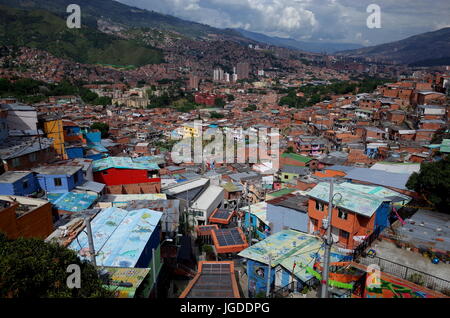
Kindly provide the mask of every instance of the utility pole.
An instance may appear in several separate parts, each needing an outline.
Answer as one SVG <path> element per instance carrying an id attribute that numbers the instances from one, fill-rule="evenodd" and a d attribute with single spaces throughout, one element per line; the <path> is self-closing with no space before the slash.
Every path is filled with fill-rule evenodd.
<path id="1" fill-rule="evenodd" d="M 270 253 L 268 256 L 269 260 L 268 269 L 267 286 L 266 291 L 266 298 L 269 298 L 270 296 L 270 289 L 271 283 L 270 285 L 271 279 L 271 268 L 272 256 Z"/>
<path id="2" fill-rule="evenodd" d="M 153 287 L 155 291 L 155 298 L 157 298 L 157 293 L 156 276 L 155 259 L 155 250 L 156 249 L 152 248 L 152 259 L 153 275 Z"/>
<path id="3" fill-rule="evenodd" d="M 330 255 L 332 242 L 331 231 L 332 212 L 333 188 L 333 178 L 330 179 L 330 190 L 329 194 L 328 213 L 327 219 L 322 220 L 327 222 L 323 225 L 326 230 L 325 245 L 324 260 L 324 264 L 322 274 L 322 279 L 321 298 L 328 298 L 328 279 L 329 273 Z"/>
<path id="4" fill-rule="evenodd" d="M 252 246 L 252 230 L 251 213 L 251 208 L 248 196 L 249 194 L 248 184 L 246 184 L 246 200 L 248 208 L 248 215 L 249 221 L 248 219 L 249 225 L 248 223 L 248 228 L 247 228 L 249 232 L 249 246 Z"/>
<path id="5" fill-rule="evenodd" d="M 89 248 L 89 252 L 92 264 L 97 267 L 96 263 L 95 252 L 93 240 L 91 225 L 90 220 L 91 222 L 90 216 L 87 216 L 84 220 L 85 226 L 87 231 Z"/>

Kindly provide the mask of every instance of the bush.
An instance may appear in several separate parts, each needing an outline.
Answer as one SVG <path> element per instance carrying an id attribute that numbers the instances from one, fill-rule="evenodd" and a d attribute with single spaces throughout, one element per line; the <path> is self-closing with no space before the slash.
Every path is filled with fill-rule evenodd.
<path id="1" fill-rule="evenodd" d="M 75 298 L 98 297 L 112 297 L 112 293 L 103 288 L 103 284 L 98 275 L 97 270 L 93 265 L 88 262 L 80 260 L 74 251 L 56 244 L 50 244 L 38 239 L 22 238 L 15 240 L 7 240 L 6 237 L 0 234 L 0 298 Z M 81 277 L 81 288 L 69 288 L 66 283 L 67 279 L 70 274 L 66 272 L 67 268 L 71 264 L 79 265 Z"/>
<path id="2" fill-rule="evenodd" d="M 213 254 L 214 252 L 213 248 L 211 248 L 213 247 L 209 245 L 205 245 L 202 247 L 202 251 L 207 254 Z"/>

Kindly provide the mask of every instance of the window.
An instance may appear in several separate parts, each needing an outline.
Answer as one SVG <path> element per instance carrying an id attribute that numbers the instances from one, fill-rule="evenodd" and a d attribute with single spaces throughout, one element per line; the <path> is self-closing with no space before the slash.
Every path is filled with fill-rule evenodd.
<path id="1" fill-rule="evenodd" d="M 57 187 L 62 186 L 62 182 L 61 178 L 54 178 L 54 185 Z"/>
<path id="2" fill-rule="evenodd" d="M 342 219 L 347 220 L 348 215 L 347 212 L 343 211 L 345 210 L 339 209 L 338 210 L 338 217 Z"/>
<path id="3" fill-rule="evenodd" d="M 262 221 L 261 223 L 258 219 L 258 223 L 259 223 L 257 228 L 259 232 L 264 233 L 265 229 L 265 225 Z"/>
<path id="4" fill-rule="evenodd" d="M 11 162 L 12 167 L 18 167 L 20 164 L 20 158 L 13 158 Z"/>
<path id="5" fill-rule="evenodd" d="M 28 187 L 28 180 L 24 180 L 23 183 L 23 189 L 27 189 Z"/>
<path id="6" fill-rule="evenodd" d="M 349 233 L 343 230 L 340 230 L 340 236 L 344 239 L 348 239 L 349 237 Z"/>
<path id="7" fill-rule="evenodd" d="M 29 156 L 29 158 L 30 162 L 34 162 L 37 161 L 37 154 L 35 153 L 31 153 Z"/>
<path id="8" fill-rule="evenodd" d="M 312 227 L 311 231 L 316 231 L 318 228 L 318 220 L 313 218 L 310 219 L 313 227 Z"/>
<path id="9" fill-rule="evenodd" d="M 77 184 L 78 182 L 78 172 L 74 174 L 74 183 Z"/>
<path id="10" fill-rule="evenodd" d="M 316 201 L 316 210 L 320 211 L 324 211 L 324 204 L 318 201 Z"/>
<path id="11" fill-rule="evenodd" d="M 105 169 L 102 173 L 103 175 L 107 175 L 108 173 L 107 169 L 106 171 Z"/>
<path id="12" fill-rule="evenodd" d="M 284 179 L 288 179 L 289 177 L 290 176 L 286 175 L 285 174 Z"/>
<path id="13" fill-rule="evenodd" d="M 155 171 L 147 171 L 147 178 L 151 179 L 152 178 L 157 178 L 157 173 L 156 175 Z"/>

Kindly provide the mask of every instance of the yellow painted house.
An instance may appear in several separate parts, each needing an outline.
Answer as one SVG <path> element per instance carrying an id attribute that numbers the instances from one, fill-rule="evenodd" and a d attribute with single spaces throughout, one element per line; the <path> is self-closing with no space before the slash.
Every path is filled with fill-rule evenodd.
<path id="1" fill-rule="evenodd" d="M 202 125 L 195 125 L 192 123 L 188 123 L 183 126 L 183 138 L 192 137 L 196 138 L 199 137 L 201 132 L 200 130 L 202 129 Z"/>
<path id="2" fill-rule="evenodd" d="M 53 140 L 53 148 L 57 154 L 61 156 L 63 160 L 64 159 L 68 159 L 67 156 L 64 144 L 64 136 L 63 125 L 62 120 L 57 119 L 55 120 L 47 120 L 44 124 L 44 131 L 46 134 L 48 138 L 52 138 Z"/>

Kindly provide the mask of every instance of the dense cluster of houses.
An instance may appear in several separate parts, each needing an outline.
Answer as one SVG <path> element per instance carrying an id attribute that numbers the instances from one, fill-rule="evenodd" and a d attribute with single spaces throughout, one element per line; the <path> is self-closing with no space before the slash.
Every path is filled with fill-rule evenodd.
<path id="1" fill-rule="evenodd" d="M 187 297 L 236 297 L 240 296 L 234 271 L 242 267 L 247 274 L 246 297 L 304 290 L 314 287 L 320 279 L 324 248 L 322 239 L 329 206 L 330 178 L 334 178 L 334 191 L 340 197 L 332 206 L 331 230 L 333 242 L 331 261 L 336 271 L 330 276 L 337 296 L 372 297 L 376 291 L 356 289 L 364 275 L 363 265 L 355 263 L 375 239 L 393 240 L 392 229 L 400 223 L 404 226 L 413 225 L 415 216 L 432 225 L 437 216 L 448 223 L 450 218 L 437 212 L 410 214 L 403 212 L 419 195 L 405 185 L 411 174 L 420 170 L 420 163 L 439 159 L 450 152 L 448 139 L 435 145 L 430 142 L 437 131 L 448 126 L 448 104 L 443 86 L 450 76 L 442 74 L 417 75 L 410 78 L 381 86 L 372 94 L 341 95 L 301 110 L 273 105 L 279 97 L 273 91 L 264 95 L 235 91 L 235 100 L 219 111 L 225 116 L 218 120 L 209 117 L 207 110 L 197 110 L 181 115 L 169 109 L 138 109 L 121 105 L 107 107 L 83 105 L 76 96 L 54 97 L 51 102 L 25 106 L 12 98 L 0 100 L 0 156 L 2 160 L 0 179 L 0 230 L 12 238 L 35 237 L 58 243 L 89 259 L 89 241 L 84 231 L 86 219 L 91 223 L 96 263 L 116 282 L 127 280 L 129 284 L 108 284 L 121 297 L 156 297 L 162 287 L 165 295 Z M 280 132 L 279 169 L 275 169 L 270 155 L 256 163 L 225 163 L 219 162 L 175 163 L 170 153 L 170 141 L 186 138 L 199 138 L 208 128 L 225 128 L 234 134 L 234 141 L 244 137 L 236 131 L 278 128 Z M 419 228 L 410 228 L 408 243 L 411 250 L 423 248 L 423 243 L 414 243 L 420 237 L 443 263 L 448 263 L 448 232 L 431 228 L 424 237 Z M 384 273 L 384 280 L 409 288 L 408 293 L 428 297 L 440 297 L 444 289 L 420 287 L 404 279 Z M 109 135 L 91 127 L 94 122 L 108 123 Z M 245 142 L 245 159 L 258 145 Z M 250 112 L 242 110 L 250 103 L 260 106 Z M 180 277 L 193 280 L 186 286 L 179 283 Z M 345 272 L 352 268 L 354 275 L 339 272 L 340 267 Z M 226 284 L 220 280 L 223 275 L 230 276 Z M 124 95 L 110 95 L 120 99 Z M 106 87 L 97 87 L 98 93 Z M 200 126 L 192 124 L 199 119 Z M 107 87 L 112 90 L 124 87 Z"/>

